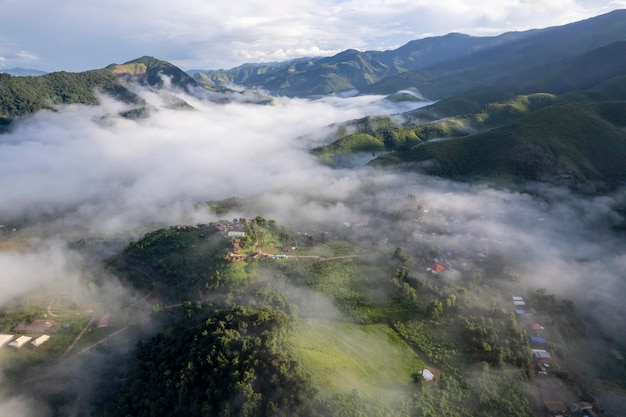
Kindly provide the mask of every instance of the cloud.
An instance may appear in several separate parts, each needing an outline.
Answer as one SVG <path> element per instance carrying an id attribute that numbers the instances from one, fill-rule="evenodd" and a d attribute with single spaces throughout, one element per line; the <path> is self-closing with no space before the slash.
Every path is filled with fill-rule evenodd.
<path id="1" fill-rule="evenodd" d="M 563 24 L 600 14 L 626 5 L 623 1 L 599 4 L 588 0 L 521 1 L 517 0 L 471 2 L 464 0 L 444 2 L 430 0 L 381 2 L 375 1 L 337 1 L 331 0 L 271 3 L 249 0 L 220 4 L 218 8 L 214 4 L 195 0 L 156 3 L 145 0 L 80 3 L 75 0 L 63 0 L 49 7 L 34 0 L 0 2 L 0 37 L 10 41 L 16 53 L 22 49 L 40 58 L 38 64 L 45 70 L 84 70 L 104 67 L 110 63 L 130 60 L 143 55 L 152 55 L 191 68 L 212 69 L 233 67 L 252 60 L 269 61 L 332 53 L 350 48 L 362 50 L 379 50 L 397 47 L 427 34 L 442 35 L 456 30 L 475 35 L 491 34 Z"/>
<path id="2" fill-rule="evenodd" d="M 62 242 L 53 240 L 44 243 L 27 252 L 0 251 L 0 267 L 3 271 L 0 281 L 3 290 L 0 296 L 0 306 L 5 303 L 36 289 L 45 288 L 49 286 L 69 290 L 77 287 L 79 275 L 75 268 L 77 261 L 70 253 L 64 251 Z"/>
<path id="3" fill-rule="evenodd" d="M 225 105 L 199 101 L 190 97 L 183 97 L 195 107 L 196 111 L 178 111 L 157 107 L 152 116 L 144 119 L 129 120 L 115 115 L 125 108 L 119 103 L 104 97 L 100 107 L 68 106 L 57 112 L 43 111 L 19 123 L 11 133 L 4 135 L 0 150 L 0 188 L 6 190 L 0 205 L 0 217 L 7 219 L 43 215 L 53 216 L 68 210 L 92 220 L 95 215 L 101 221 L 92 223 L 94 227 L 111 228 L 111 232 L 127 228 L 123 218 L 134 225 L 141 218 L 145 224 L 152 221 L 170 222 L 183 211 L 185 203 L 238 196 L 247 197 L 278 189 L 325 188 L 323 184 L 336 183 L 334 172 L 317 166 L 308 154 L 310 143 L 301 139 L 309 134 L 308 142 L 316 139 L 316 133 L 328 124 L 361 117 L 372 111 L 394 111 L 376 104 L 380 97 L 337 99 L 311 101 L 276 98 L 273 105 L 263 106 L 233 102 Z M 159 107 L 159 98 L 145 91 L 144 97 Z M 165 205 L 173 210 L 164 210 Z"/>
<path id="4" fill-rule="evenodd" d="M 33 54 L 26 51 L 20 51 L 15 55 L 19 58 L 23 60 L 34 61 L 39 59 L 39 57 Z"/>

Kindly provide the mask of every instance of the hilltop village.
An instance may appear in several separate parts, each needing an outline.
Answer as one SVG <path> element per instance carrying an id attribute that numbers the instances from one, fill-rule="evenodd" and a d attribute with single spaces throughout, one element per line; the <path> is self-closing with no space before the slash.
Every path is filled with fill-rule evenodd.
<path id="1" fill-rule="evenodd" d="M 88 284 L 93 291 L 88 299 L 49 288 L 28 297 L 1 311 L 0 353 L 14 361 L 9 373 L 33 375 L 37 367 L 24 369 L 24 361 L 53 360 L 103 349 L 109 344 L 139 332 L 137 317 L 149 306 L 154 317 L 195 317 L 223 296 L 227 305 L 252 299 L 263 281 L 279 288 L 288 284 L 292 292 L 290 300 L 277 303 L 299 311 L 293 327 L 300 330 L 280 334 L 289 335 L 295 361 L 310 371 L 313 382 L 327 385 L 340 396 L 355 389 L 368 399 L 373 391 L 385 398 L 393 398 L 393 391 L 378 385 L 388 377 L 393 384 L 414 384 L 425 396 L 415 397 L 417 407 L 433 407 L 431 394 L 453 390 L 461 396 L 470 395 L 479 385 L 485 393 L 470 406 L 504 409 L 515 404 L 525 410 L 521 415 L 554 416 L 614 416 L 604 408 L 596 392 L 613 389 L 607 380 L 594 376 L 592 380 L 580 377 L 586 344 L 579 339 L 586 334 L 572 300 L 560 300 L 545 290 L 523 286 L 513 267 L 497 251 L 502 242 L 480 236 L 468 219 L 436 207 L 411 203 L 384 216 L 402 216 L 403 227 L 395 231 L 384 227 L 384 223 L 361 217 L 341 220 L 324 228 L 286 228 L 262 217 L 225 220 L 191 226 L 175 226 L 151 232 L 108 261 L 107 269 L 140 291 L 134 298 L 115 310 L 99 296 L 98 281 Z M 383 342 L 385 354 L 356 350 L 363 342 L 342 339 L 348 336 L 360 339 L 379 334 L 365 344 L 374 346 Z M 314 293 L 330 301 L 323 314 L 313 308 L 304 293 Z M 326 362 L 335 357 L 360 357 L 357 364 L 329 368 Z M 440 237 L 464 236 L 463 246 L 445 243 Z M 346 371 L 355 385 L 336 384 Z M 449 407 L 467 408 L 469 403 L 450 400 Z M 371 375 L 361 375 L 363 361 L 372 366 Z M 616 349 L 609 359 L 622 363 L 621 355 Z M 600 366 L 597 356 L 588 362 L 591 367 Z M 386 368 L 395 369 L 392 378 L 383 373 Z M 513 397 L 502 390 L 514 390 Z"/>

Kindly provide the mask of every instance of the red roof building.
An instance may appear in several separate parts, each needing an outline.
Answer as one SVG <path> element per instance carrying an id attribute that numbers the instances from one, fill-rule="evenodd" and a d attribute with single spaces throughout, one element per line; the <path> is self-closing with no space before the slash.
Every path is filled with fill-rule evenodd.
<path id="1" fill-rule="evenodd" d="M 427 269 L 428 271 L 434 274 L 438 274 L 446 270 L 445 269 L 441 264 L 435 263 L 428 268 Z"/>

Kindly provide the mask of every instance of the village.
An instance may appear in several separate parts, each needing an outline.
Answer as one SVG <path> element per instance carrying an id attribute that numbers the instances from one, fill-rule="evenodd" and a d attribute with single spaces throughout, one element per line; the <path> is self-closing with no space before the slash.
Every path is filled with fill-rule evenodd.
<path id="1" fill-rule="evenodd" d="M 362 256 L 369 251 L 375 251 L 377 244 L 387 245 L 400 242 L 410 245 L 417 240 L 423 243 L 414 259 L 431 280 L 448 280 L 460 271 L 471 271 L 488 260 L 498 242 L 480 238 L 478 234 L 462 248 L 441 244 L 439 238 L 443 235 L 453 236 L 466 220 L 459 217 L 444 214 L 442 210 L 431 207 L 421 207 L 409 223 L 414 226 L 393 243 L 394 236 L 381 234 L 370 240 L 360 238 L 370 226 L 366 221 L 348 219 L 330 232 L 318 231 L 293 231 L 294 239 L 275 244 L 263 241 L 263 237 L 254 230 L 254 219 L 221 220 L 217 222 L 192 226 L 172 226 L 176 231 L 196 233 L 201 239 L 214 233 L 229 241 L 225 259 L 229 262 L 238 263 L 253 259 L 269 261 L 296 261 L 301 258 L 316 261 Z M 541 408 L 537 414 L 543 416 L 577 416 L 602 417 L 595 411 L 602 406 L 591 389 L 573 381 L 562 369 L 558 362 L 561 356 L 553 351 L 550 337 L 551 328 L 545 324 L 549 317 L 537 313 L 538 307 L 528 302 L 528 298 L 516 294 L 510 295 L 508 307 L 517 321 L 525 327 L 532 360 L 529 371 L 529 379 L 541 400 Z M 18 322 L 7 332 L 0 334 L 0 350 L 10 350 L 15 354 L 44 348 L 54 340 L 58 331 L 67 324 L 49 314 L 54 312 L 49 309 L 47 317 Z M 320 241 L 349 237 L 352 232 L 360 237 L 356 240 L 363 252 L 331 257 L 307 251 L 304 245 L 312 235 L 319 236 Z M 109 327 L 104 315 L 98 315 L 98 321 L 95 314 L 82 311 L 82 323 L 72 334 L 72 344 L 64 352 L 69 352 L 82 335 L 98 328 Z M 425 368 L 418 372 L 426 383 L 436 381 L 440 372 L 436 369 Z M 98 343 L 107 335 L 91 338 L 90 343 Z M 114 331 L 124 331 L 124 327 L 109 330 L 109 334 Z M 437 222 L 428 222 L 428 217 L 437 218 Z M 252 240 L 250 232 L 256 235 Z"/>
<path id="2" fill-rule="evenodd" d="M 592 392 L 591 387 L 586 387 L 577 379 L 568 374 L 560 367 L 551 351 L 550 330 L 538 322 L 538 318 L 552 321 L 547 316 L 533 313 L 534 309 L 522 296 L 514 295 L 510 297 L 510 306 L 517 320 L 525 327 L 532 355 L 530 379 L 541 401 L 540 414 L 548 417 L 586 416 L 593 417 L 599 416 L 593 408 L 602 409 L 599 400 Z M 407 242 L 417 238 L 432 246 L 432 252 L 442 254 L 434 258 L 422 257 L 420 261 L 428 265 L 425 269 L 433 278 L 445 276 L 447 271 L 470 270 L 478 263 L 487 262 L 490 255 L 501 242 L 496 240 L 490 241 L 476 233 L 461 249 L 439 245 L 441 235 L 454 236 L 467 220 L 444 212 L 444 210 L 420 205 L 413 210 L 416 216 L 410 222 L 414 227 L 412 235 L 405 238 Z M 241 223 L 222 222 L 215 225 L 225 237 L 234 239 L 229 255 L 232 262 L 240 261 L 240 239 L 246 235 Z M 261 249 L 261 241 L 254 255 L 257 259 L 260 255 L 273 260 L 288 259 L 297 248 L 293 245 L 275 248 L 279 253 L 264 253 Z M 345 235 L 348 230 L 359 234 L 369 226 L 367 222 L 347 220 L 332 234 Z M 419 372 L 427 383 L 436 379 L 435 374 L 426 368 Z M 534 220 L 538 223 L 546 221 L 543 214 Z M 390 238 L 380 237 L 387 243 Z M 541 209 L 545 209 L 545 203 L 540 204 Z"/>

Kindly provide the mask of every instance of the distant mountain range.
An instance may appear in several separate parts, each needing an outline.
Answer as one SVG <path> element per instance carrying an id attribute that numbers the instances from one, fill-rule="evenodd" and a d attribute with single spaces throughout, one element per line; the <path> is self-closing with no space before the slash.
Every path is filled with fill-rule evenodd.
<path id="1" fill-rule="evenodd" d="M 542 82 L 542 77 L 548 77 L 543 83 L 549 83 L 549 77 L 558 77 L 559 72 L 592 55 L 593 51 L 626 39 L 626 10 L 617 10 L 607 14 L 567 25 L 523 32 L 512 32 L 493 37 L 474 37 L 456 33 L 412 41 L 397 49 L 389 51 L 365 51 L 347 50 L 331 57 L 301 59 L 282 63 L 264 64 L 248 64 L 228 70 L 206 71 L 189 71 L 196 80 L 207 86 L 222 86 L 232 83 L 251 88 L 262 88 L 273 94 L 302 97 L 329 94 L 358 89 L 362 93 L 391 94 L 402 89 L 413 87 L 430 99 L 440 99 L 478 87 L 497 86 L 513 87 L 527 93 Z"/>
<path id="2" fill-rule="evenodd" d="M 0 73 L 4 73 L 17 76 L 37 76 L 46 74 L 46 72 L 35 69 L 28 69 L 17 67 L 13 68 L 4 69 L 0 68 Z"/>

